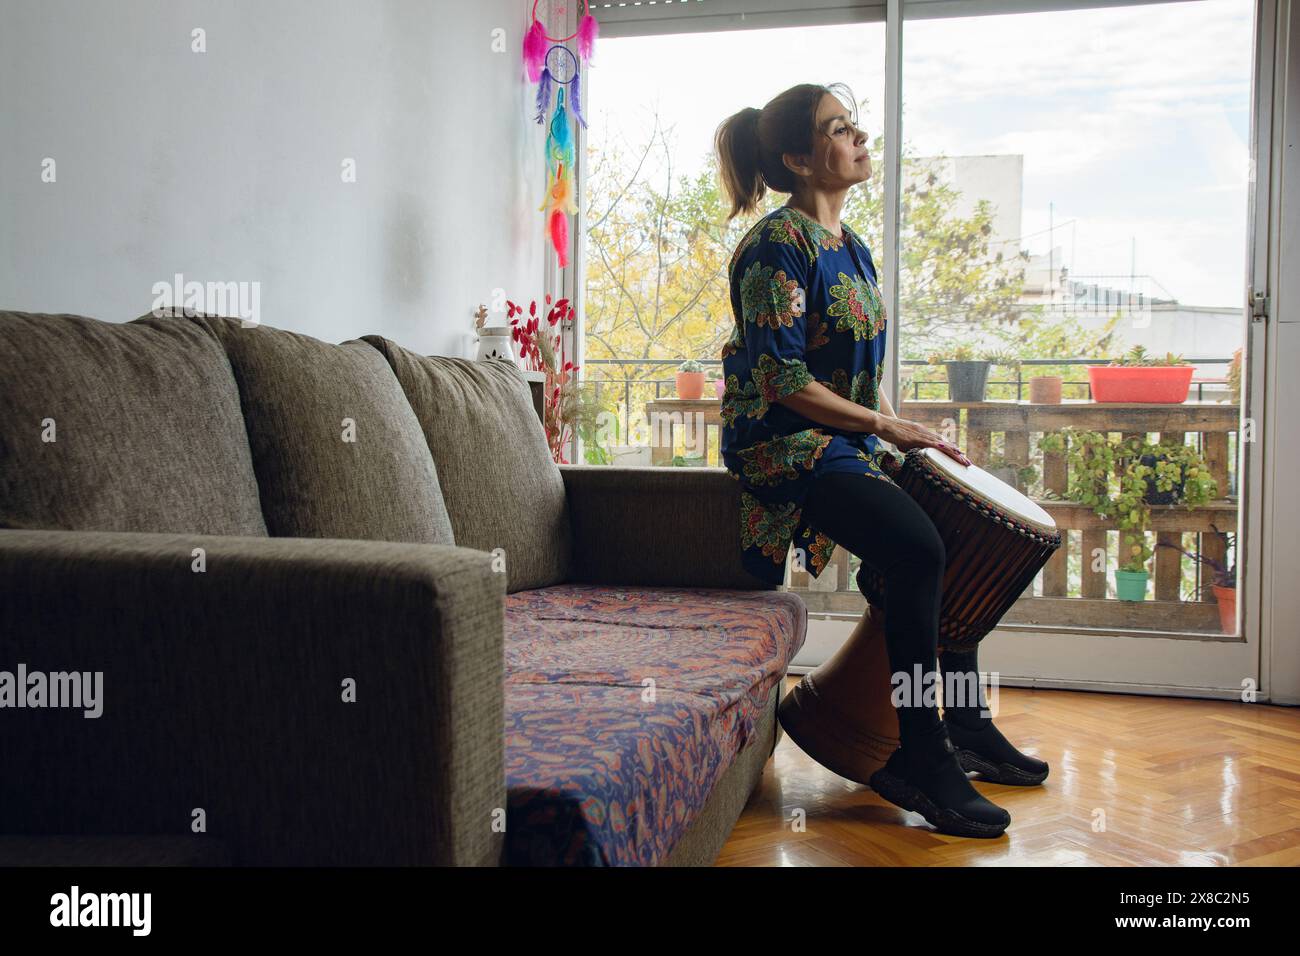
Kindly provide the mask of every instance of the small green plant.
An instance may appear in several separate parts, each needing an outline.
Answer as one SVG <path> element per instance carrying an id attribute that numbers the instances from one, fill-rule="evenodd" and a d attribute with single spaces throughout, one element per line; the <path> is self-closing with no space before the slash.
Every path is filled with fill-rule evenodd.
<path id="1" fill-rule="evenodd" d="M 1148 353 L 1143 345 L 1135 345 L 1132 349 L 1111 361 L 1108 366 L 1146 367 L 1157 366 L 1178 366 L 1185 365 L 1182 355 L 1175 355 L 1170 351 L 1162 358 Z"/>
<path id="2" fill-rule="evenodd" d="M 982 358 L 988 361 L 993 365 L 1003 368 L 1018 368 L 1021 364 L 1021 358 L 1017 355 L 1013 353 L 1005 351 L 991 351 L 984 354 Z"/>
<path id="3" fill-rule="evenodd" d="M 677 370 L 681 372 L 693 373 L 704 372 L 704 365 L 699 361 L 694 359 L 687 359 L 679 365 Z"/>
<path id="4" fill-rule="evenodd" d="M 1129 439 L 1137 454 L 1155 458 L 1152 477 L 1157 492 L 1166 492 L 1178 490 L 1174 497 L 1175 502 L 1193 508 L 1207 503 L 1217 495 L 1217 480 L 1210 475 L 1208 465 L 1194 447 L 1178 441 L 1164 440 L 1154 444 L 1136 439 Z"/>
<path id="5" fill-rule="evenodd" d="M 1237 578 L 1235 565 L 1230 562 L 1221 562 L 1206 555 L 1195 555 L 1175 544 L 1160 544 L 1156 547 L 1165 547 L 1174 549 L 1196 562 L 1204 563 L 1210 567 L 1213 572 L 1209 581 L 1203 581 L 1198 590 L 1198 599 L 1204 599 L 1204 591 L 1216 587 L 1236 589 Z M 1235 535 L 1227 533 L 1228 545 L 1235 552 Z"/>
<path id="6" fill-rule="evenodd" d="M 1018 367 L 1021 363 L 1021 358 L 1012 352 L 996 350 L 978 351 L 966 345 L 958 345 L 953 347 L 932 352 L 927 355 L 927 362 L 931 365 L 942 365 L 947 362 L 985 361 L 993 365 L 1004 367 Z"/>
<path id="7" fill-rule="evenodd" d="M 929 354 L 926 359 L 930 365 L 941 365 L 948 361 L 979 361 L 973 349 L 965 345 L 959 345 L 952 348 L 938 351 Z"/>
<path id="8" fill-rule="evenodd" d="M 1217 481 L 1210 475 L 1208 465 L 1193 447 L 1170 439 L 1152 444 L 1145 435 L 1117 440 L 1103 433 L 1066 427 L 1059 432 L 1044 435 L 1037 444 L 1042 452 L 1066 455 L 1070 479 L 1065 498 L 1087 504 L 1099 517 L 1115 521 L 1121 536 L 1120 571 L 1144 571 L 1153 553 L 1147 538 L 1151 512 L 1147 497 L 1151 491 L 1174 492 L 1172 505 L 1194 508 L 1206 503 L 1217 494 Z M 1143 458 L 1154 459 L 1153 464 L 1144 463 Z"/>
<path id="9" fill-rule="evenodd" d="M 1241 395 L 1242 363 L 1243 359 L 1243 348 L 1239 347 L 1233 352 L 1233 356 L 1226 375 L 1231 400 L 1234 405 L 1240 405 Z"/>

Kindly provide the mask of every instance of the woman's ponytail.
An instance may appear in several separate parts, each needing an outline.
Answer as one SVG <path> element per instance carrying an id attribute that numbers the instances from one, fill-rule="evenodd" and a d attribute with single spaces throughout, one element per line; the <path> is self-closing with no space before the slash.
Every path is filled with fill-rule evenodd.
<path id="1" fill-rule="evenodd" d="M 723 121 L 716 130 L 715 143 L 722 183 L 733 207 L 727 218 L 728 223 L 739 214 L 752 212 L 767 191 L 760 162 L 759 120 L 763 110 L 747 107 Z"/>

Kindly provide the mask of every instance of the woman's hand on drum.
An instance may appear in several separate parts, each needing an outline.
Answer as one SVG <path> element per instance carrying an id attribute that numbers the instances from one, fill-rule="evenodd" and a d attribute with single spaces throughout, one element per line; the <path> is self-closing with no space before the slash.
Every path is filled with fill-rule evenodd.
<path id="1" fill-rule="evenodd" d="M 935 447 L 963 465 L 973 464 L 962 452 L 939 435 L 920 423 L 879 413 L 874 435 L 891 443 L 902 453 L 915 448 Z"/>

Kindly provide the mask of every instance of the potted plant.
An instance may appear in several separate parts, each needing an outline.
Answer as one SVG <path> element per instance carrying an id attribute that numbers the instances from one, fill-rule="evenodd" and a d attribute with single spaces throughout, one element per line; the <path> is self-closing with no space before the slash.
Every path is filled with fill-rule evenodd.
<path id="1" fill-rule="evenodd" d="M 1044 436 L 1038 443 L 1043 452 L 1064 453 L 1069 437 L 1068 464 L 1071 479 L 1066 498 L 1088 504 L 1099 516 L 1115 522 L 1120 534 L 1120 565 L 1115 574 L 1116 596 L 1121 600 L 1145 600 L 1148 576 L 1147 563 L 1153 553 L 1148 541 L 1151 502 L 1147 499 L 1154 489 L 1155 493 L 1172 492 L 1168 506 L 1178 505 L 1193 508 L 1210 500 L 1217 491 L 1217 482 L 1209 474 L 1209 468 L 1194 448 L 1167 440 L 1153 445 L 1145 436 L 1116 440 L 1100 432 L 1067 428 Z M 1110 475 L 1119 475 L 1118 492 L 1112 495 Z"/>
<path id="2" fill-rule="evenodd" d="M 1193 506 L 1207 502 L 1217 488 L 1217 481 L 1210 476 L 1207 463 L 1193 447 L 1179 441 L 1163 440 L 1156 444 L 1145 443 L 1138 449 L 1141 463 L 1152 469 L 1147 477 L 1147 489 L 1143 497 L 1148 504 L 1166 505 L 1181 503 Z"/>
<path id="3" fill-rule="evenodd" d="M 929 365 L 945 365 L 949 390 L 949 402 L 983 402 L 984 398 L 989 368 L 991 364 L 986 358 L 976 358 L 974 351 L 967 346 L 961 345 L 947 351 L 932 353 L 928 358 Z"/>
<path id="4" fill-rule="evenodd" d="M 575 427 L 584 427 L 588 417 L 599 413 L 600 407 L 578 387 L 578 365 L 567 359 L 562 324 L 572 321 L 575 311 L 569 300 L 561 297 L 552 304 L 552 295 L 546 294 L 545 303 L 549 308 L 544 318 L 538 314 L 537 300 L 531 301 L 527 311 L 528 319 L 520 319 L 526 309 L 507 299 L 507 314 L 510 319 L 510 340 L 518 343 L 524 370 L 545 372 L 543 399 L 543 425 L 554 462 L 568 464 L 565 451 Z"/>
<path id="5" fill-rule="evenodd" d="M 1200 595 L 1207 589 L 1212 590 L 1217 604 L 1221 629 L 1225 633 L 1230 634 L 1234 631 L 1236 623 L 1236 571 L 1234 565 L 1224 563 L 1205 555 L 1194 555 L 1177 545 L 1171 544 L 1161 544 L 1157 547 L 1167 547 L 1178 551 L 1197 562 L 1207 564 L 1213 572 L 1210 581 L 1202 583 L 1199 590 Z M 1235 537 L 1229 534 L 1230 539 Z"/>
<path id="6" fill-rule="evenodd" d="M 1243 355 L 1243 347 L 1238 347 L 1233 353 L 1226 377 L 1231 401 L 1233 405 L 1240 405 L 1241 397 L 1241 386 Z"/>
<path id="7" fill-rule="evenodd" d="M 1062 394 L 1063 377 L 1059 375 L 1037 375 L 1029 378 L 1029 401 L 1033 404 L 1061 404 Z"/>
<path id="8" fill-rule="evenodd" d="M 676 389 L 678 397 L 682 399 L 700 399 L 703 394 L 705 382 L 704 366 L 697 360 L 689 359 L 679 365 L 675 378 Z"/>
<path id="9" fill-rule="evenodd" d="M 1121 402 L 1178 404 L 1186 401 L 1195 367 L 1172 353 L 1160 358 L 1148 354 L 1143 346 L 1137 344 L 1128 352 L 1106 365 L 1091 365 L 1087 367 L 1093 398 L 1097 403 L 1114 403 Z"/>

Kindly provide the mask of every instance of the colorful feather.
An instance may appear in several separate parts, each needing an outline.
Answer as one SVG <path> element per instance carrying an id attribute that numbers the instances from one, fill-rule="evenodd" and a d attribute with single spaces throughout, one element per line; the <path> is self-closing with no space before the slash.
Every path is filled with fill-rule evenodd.
<path id="1" fill-rule="evenodd" d="M 544 68 L 542 72 L 536 96 L 536 114 L 535 119 L 536 123 L 541 124 L 545 121 L 545 115 L 550 103 L 553 80 L 551 72 Z"/>
<path id="2" fill-rule="evenodd" d="M 550 234 L 553 247 L 556 251 L 560 267 L 565 268 L 568 263 L 568 226 L 566 214 L 560 209 L 554 209 L 550 217 Z"/>
<path id="3" fill-rule="evenodd" d="M 581 67 L 575 72 L 570 84 L 572 88 L 572 102 L 574 114 L 585 129 L 588 125 L 582 114 L 580 95 L 581 97 L 580 82 Z"/>
<path id="4" fill-rule="evenodd" d="M 556 93 L 556 108 L 551 121 L 548 147 L 557 164 L 562 163 L 572 166 L 574 162 L 575 148 L 565 105 L 565 91 L 562 86 Z"/>
<path id="5" fill-rule="evenodd" d="M 598 23 L 588 12 L 580 22 L 578 33 L 579 54 L 585 59 L 590 59 L 594 50 L 594 44 L 598 36 Z"/>
<path id="6" fill-rule="evenodd" d="M 575 190 L 572 167 L 561 164 L 549 183 L 547 204 L 554 208 L 560 208 L 569 213 L 576 213 Z"/>
<path id="7" fill-rule="evenodd" d="M 539 81 L 542 67 L 548 47 L 548 42 L 544 27 L 535 17 L 524 37 L 523 44 L 523 57 L 526 67 L 529 81 L 535 83 Z"/>

